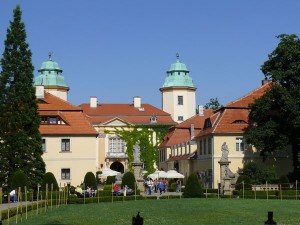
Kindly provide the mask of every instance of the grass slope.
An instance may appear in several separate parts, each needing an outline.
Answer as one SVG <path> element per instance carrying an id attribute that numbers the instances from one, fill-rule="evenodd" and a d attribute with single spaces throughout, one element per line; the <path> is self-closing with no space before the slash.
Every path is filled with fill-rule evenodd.
<path id="1" fill-rule="evenodd" d="M 108 203 L 77 205 L 69 205 L 58 208 L 49 209 L 46 213 L 42 209 L 41 214 L 37 215 L 29 216 L 28 220 L 23 220 L 22 225 L 80 225 L 108 225 L 112 224 L 117 225 L 127 225 L 132 223 L 132 216 L 136 216 L 138 210 L 144 219 L 144 224 L 149 225 L 162 225 L 166 224 L 178 225 L 182 224 L 191 225 L 195 224 L 200 225 L 250 225 L 263 224 L 267 219 L 267 211 L 274 211 L 274 219 L 278 225 L 293 225 L 300 224 L 300 219 L 299 215 L 300 207 L 299 201 L 287 200 L 270 200 L 214 199 L 173 199 L 171 200 L 155 200 L 131 201 Z M 11 218 L 11 222 L 15 222 L 15 218 Z"/>

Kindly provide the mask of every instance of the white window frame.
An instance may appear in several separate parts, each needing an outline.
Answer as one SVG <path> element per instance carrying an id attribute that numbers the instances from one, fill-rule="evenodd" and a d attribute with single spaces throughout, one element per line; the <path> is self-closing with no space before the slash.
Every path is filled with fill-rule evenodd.
<path id="1" fill-rule="evenodd" d="M 184 121 L 184 120 L 183 116 L 178 116 L 178 121 Z"/>
<path id="2" fill-rule="evenodd" d="M 125 153 L 125 148 L 126 144 L 124 140 L 117 135 L 113 135 L 115 136 L 109 136 L 108 139 L 108 152 L 111 153 Z"/>
<path id="3" fill-rule="evenodd" d="M 177 96 L 177 104 L 180 105 L 184 105 L 183 96 L 181 95 L 179 96 Z"/>
<path id="4" fill-rule="evenodd" d="M 71 178 L 71 169 L 69 168 L 61 168 L 61 180 L 70 180 Z M 69 173 L 65 173 L 67 172 L 63 173 L 63 170 L 69 170 Z M 64 178 L 63 176 L 64 173 Z"/>
<path id="5" fill-rule="evenodd" d="M 61 148 L 60 146 L 61 150 L 60 152 L 71 152 L 71 139 L 69 138 L 61 138 Z M 63 141 L 68 140 L 69 146 L 68 150 L 67 148 L 67 146 L 66 143 L 68 143 Z"/>
<path id="6" fill-rule="evenodd" d="M 240 152 L 244 152 L 245 151 L 247 147 L 246 140 L 243 138 L 236 138 L 236 151 Z"/>

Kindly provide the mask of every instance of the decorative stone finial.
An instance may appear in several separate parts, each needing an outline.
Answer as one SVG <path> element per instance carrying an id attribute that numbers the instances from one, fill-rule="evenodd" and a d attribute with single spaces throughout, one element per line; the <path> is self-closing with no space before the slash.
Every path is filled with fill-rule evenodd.
<path id="1" fill-rule="evenodd" d="M 178 62 L 179 60 L 179 53 L 176 53 L 176 56 Z"/>
<path id="2" fill-rule="evenodd" d="M 50 61 L 52 61 L 52 56 L 53 52 L 49 52 L 48 55 Z"/>

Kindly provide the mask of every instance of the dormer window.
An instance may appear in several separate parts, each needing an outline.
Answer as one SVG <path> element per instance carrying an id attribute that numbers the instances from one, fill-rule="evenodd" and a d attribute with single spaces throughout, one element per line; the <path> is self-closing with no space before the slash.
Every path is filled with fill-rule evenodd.
<path id="1" fill-rule="evenodd" d="M 236 120 L 232 123 L 235 124 L 245 124 L 247 123 L 243 120 Z"/>
<path id="2" fill-rule="evenodd" d="M 41 124 L 44 125 L 62 125 L 66 123 L 58 116 L 41 116 Z"/>
<path id="3" fill-rule="evenodd" d="M 157 116 L 156 115 L 152 115 L 151 117 L 150 115 L 150 122 L 153 123 L 157 123 Z"/>
<path id="4" fill-rule="evenodd" d="M 208 117 L 205 121 L 204 128 L 208 128 L 212 127 L 211 122 L 209 118 Z"/>

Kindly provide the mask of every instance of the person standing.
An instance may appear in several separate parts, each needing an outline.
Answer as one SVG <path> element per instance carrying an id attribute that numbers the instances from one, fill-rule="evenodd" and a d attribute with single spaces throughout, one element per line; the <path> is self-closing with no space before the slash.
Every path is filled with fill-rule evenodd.
<path id="1" fill-rule="evenodd" d="M 177 179 L 176 184 L 176 192 L 179 193 L 180 191 L 181 182 L 180 179 Z"/>
<path id="2" fill-rule="evenodd" d="M 15 188 L 14 191 L 13 189 L 10 193 L 10 199 L 14 201 L 12 202 L 17 202 L 18 198 L 17 196 L 17 192 Z"/>

